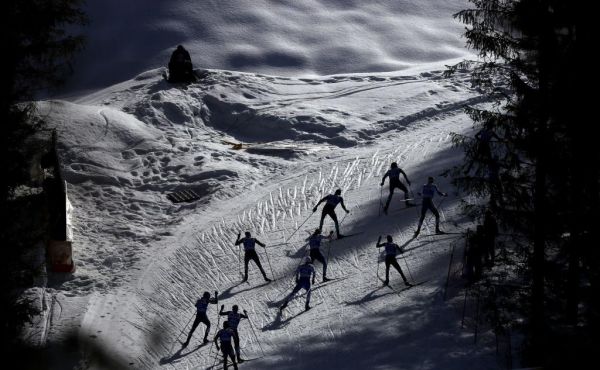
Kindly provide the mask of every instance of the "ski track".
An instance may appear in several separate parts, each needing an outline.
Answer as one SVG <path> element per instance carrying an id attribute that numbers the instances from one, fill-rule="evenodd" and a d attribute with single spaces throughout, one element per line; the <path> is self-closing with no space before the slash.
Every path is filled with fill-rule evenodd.
<path id="1" fill-rule="evenodd" d="M 369 202 L 374 197 L 376 182 L 367 180 L 379 180 L 392 160 L 397 160 L 401 167 L 415 155 L 425 159 L 429 153 L 436 153 L 440 147 L 426 148 L 434 143 L 440 146 L 449 146 L 449 136 L 447 132 L 442 132 L 432 139 L 423 138 L 403 150 L 393 149 L 381 154 L 375 153 L 370 160 L 362 160 L 358 158 L 341 160 L 331 165 L 328 170 L 319 169 L 318 179 L 305 188 L 298 199 L 297 185 L 278 189 L 242 210 L 242 214 L 232 226 L 218 225 L 222 235 L 236 235 L 238 230 L 261 230 L 260 235 L 255 235 L 262 241 L 268 244 L 278 243 L 283 237 L 271 239 L 269 233 L 284 222 L 289 226 L 283 229 L 291 234 L 300 220 L 310 215 L 310 208 L 324 195 L 330 193 L 341 184 L 346 203 L 351 201 L 355 203 L 353 211 Z M 214 224 L 211 232 L 203 232 L 196 236 L 196 241 L 207 238 L 219 247 L 209 252 L 200 252 L 200 258 L 188 258 L 207 247 L 207 243 L 193 245 L 177 251 L 175 261 L 166 265 L 177 266 L 185 266 L 192 271 L 219 271 L 219 275 L 212 285 L 228 286 L 235 282 L 227 276 L 239 276 L 236 270 L 238 262 L 232 258 L 227 260 L 226 256 L 235 256 L 236 252 L 233 248 L 226 250 L 222 243 L 210 235 L 216 233 Z M 336 247 L 326 245 L 323 249 L 331 247 L 330 264 L 330 276 L 339 276 L 345 274 L 355 274 L 357 278 L 352 283 L 346 282 L 348 287 L 359 282 L 361 291 L 368 290 L 368 283 L 361 283 L 364 277 L 372 275 L 372 265 L 360 261 L 357 249 L 352 249 L 349 255 L 337 256 Z M 338 331 L 342 329 L 347 321 L 344 310 L 340 311 L 336 308 L 348 298 L 342 295 L 341 288 L 321 286 L 317 285 L 313 292 L 313 303 L 323 302 L 325 307 L 318 307 L 327 314 L 333 312 L 336 317 L 335 323 Z M 274 317 L 276 313 L 254 296 L 260 293 L 245 294 L 243 292 L 229 299 L 248 309 L 254 322 L 258 322 L 257 327 L 265 327 Z M 278 280 L 260 289 L 264 298 L 271 300 L 269 293 L 276 290 L 276 296 L 282 298 L 290 291 L 292 284 Z M 423 279 L 426 273 L 421 269 L 424 252 L 408 255 L 407 261 L 412 267 L 411 271 L 416 280 Z M 170 307 L 191 307 L 200 292 L 188 291 L 169 304 Z M 294 205 L 298 201 L 302 214 L 290 214 L 287 220 L 283 219 L 276 223 L 268 223 L 268 215 L 281 214 Z M 247 343 L 242 343 L 243 353 L 250 357 L 258 356 L 255 342 L 249 339 Z M 215 258 L 226 260 L 230 268 L 224 271 L 215 263 L 208 267 L 202 262 L 204 258 L 209 258 L 214 262 Z M 303 295 L 299 295 L 288 308 L 291 312 L 303 309 Z M 194 354 L 190 361 L 199 364 L 210 363 L 211 357 Z M 190 276 L 184 277 L 180 275 L 178 280 L 183 284 L 187 281 L 206 281 L 210 278 L 205 276 L 201 278 Z M 249 280 L 254 282 L 262 280 L 256 269 L 251 263 L 250 268 Z M 173 286 L 168 277 L 163 277 L 160 282 L 170 282 L 157 287 L 157 291 L 168 291 Z M 290 281 L 296 262 L 288 263 L 282 269 Z M 169 300 L 169 297 L 156 296 L 151 299 L 151 304 L 158 306 Z M 285 334 L 291 339 L 298 336 L 298 329 L 291 333 L 294 323 L 290 322 Z M 329 321 L 327 340 L 331 343 L 335 342 L 336 336 Z M 298 234 L 289 241 L 289 245 L 304 243 Z M 259 255 L 268 272 L 269 270 L 265 256 L 259 246 Z M 180 323 L 170 331 L 174 334 L 184 329 Z M 430 232 L 431 221 L 423 224 L 423 232 Z M 319 277 L 322 268 L 318 261 L 315 265 Z M 309 175 L 299 175 L 304 185 Z M 368 260 L 370 256 L 362 250 L 363 261 Z M 282 267 L 279 261 L 282 257 L 275 257 L 276 266 Z M 441 208 L 442 221 L 446 217 L 444 212 L 445 208 Z M 367 192 L 368 196 L 358 195 L 359 191 Z M 362 182 L 368 182 L 368 187 L 361 188 Z M 399 240 L 404 241 L 408 238 L 401 234 Z M 293 253 L 294 247 L 282 251 Z M 181 316 L 181 311 L 177 311 L 173 317 Z M 261 339 L 269 343 L 267 335 Z M 313 216 L 317 223 L 318 213 Z M 371 208 L 378 204 L 370 204 Z M 346 223 L 352 222 L 350 217 Z M 413 224 L 418 220 L 415 216 Z M 185 259 L 186 263 L 182 263 L 181 259 Z M 437 289 L 430 287 L 429 291 Z M 176 322 L 175 318 L 170 322 Z"/>
<path id="2" fill-rule="evenodd" d="M 228 311 L 234 303 L 248 311 L 256 334 L 245 319 L 240 326 L 242 354 L 249 359 L 262 356 L 261 346 L 267 356 L 242 366 L 249 369 L 300 368 L 308 364 L 299 359 L 311 352 L 324 361 L 318 368 L 331 368 L 333 363 L 320 352 L 324 348 L 343 348 L 345 337 L 354 336 L 361 327 L 348 324 L 356 321 L 385 322 L 394 309 L 402 310 L 405 321 L 422 310 L 420 301 L 432 302 L 436 310 L 444 310 L 445 305 L 437 300 L 447 272 L 447 255 L 455 238 L 423 235 L 408 244 L 406 253 L 398 261 L 408 278 L 427 283 L 397 294 L 388 292 L 375 277 L 375 261 L 379 262 L 379 276 L 385 273 L 384 261 L 373 246 L 379 235 L 391 234 L 399 246 L 409 241 L 418 221 L 419 207 L 396 214 L 392 210 L 401 206 L 402 192 L 395 192 L 390 216 L 378 216 L 380 204 L 387 196 L 387 183 L 381 201 L 379 181 L 393 160 L 409 175 L 414 193 L 430 174 L 435 176 L 448 167 L 459 154 L 451 149 L 451 132 L 469 131 L 470 124 L 462 112 L 462 105 L 483 103 L 480 97 L 472 96 L 455 102 L 440 102 L 436 107 L 413 113 L 393 122 L 400 125 L 377 128 L 377 136 L 386 133 L 389 137 L 372 145 L 343 149 L 325 156 L 309 156 L 304 163 L 288 165 L 282 174 L 275 167 L 266 178 L 251 177 L 250 181 L 260 183 L 249 197 L 237 196 L 233 190 L 218 190 L 206 203 L 205 211 L 212 204 L 219 205 L 209 213 L 210 221 L 200 212 L 189 212 L 181 217 L 156 217 L 167 209 L 163 204 L 154 207 L 152 217 L 170 231 L 172 243 L 161 253 L 148 253 L 138 281 L 126 288 L 138 317 L 136 322 L 127 321 L 128 325 L 151 339 L 136 344 L 135 368 L 205 369 L 213 364 L 216 349 L 203 347 L 171 362 L 160 362 L 173 356 L 189 330 L 188 321 L 195 311 L 194 304 L 203 291 L 219 291 L 219 306 L 210 305 L 208 313 L 212 322 L 211 339 L 219 322 L 216 313 L 222 303 Z M 314 101 L 331 101 L 405 85 L 424 84 L 467 89 L 466 74 L 444 79 L 440 71 L 411 76 L 384 77 L 382 82 L 367 78 L 338 77 L 330 85 L 352 83 L 335 89 L 323 83 L 307 86 L 307 82 L 270 78 L 271 84 L 263 87 L 264 77 L 245 74 L 235 80 L 218 71 L 211 71 L 202 89 L 238 89 L 264 94 L 266 99 L 275 95 L 285 98 L 270 100 L 268 106 L 258 98 L 248 107 L 258 113 L 277 112 L 283 108 Z M 343 233 L 363 233 L 323 244 L 322 251 L 328 259 L 328 276 L 343 279 L 313 286 L 311 305 L 317 306 L 300 317 L 277 321 L 277 306 L 293 287 L 293 272 L 306 251 L 305 240 L 318 224 L 321 209 L 312 215 L 312 207 L 325 195 L 332 192 L 339 187 L 350 214 L 346 216 L 340 206 L 336 208 Z M 253 262 L 249 267 L 249 284 L 240 284 L 239 249 L 233 243 L 237 234 L 248 230 L 268 247 L 256 247 L 267 275 L 277 280 L 264 285 L 262 277 Z M 443 224 L 457 214 L 459 198 L 450 196 L 439 209 Z M 178 89 L 163 92 L 184 102 L 201 98 L 201 93 L 190 88 L 187 95 Z M 158 159 L 166 149 L 145 152 L 149 164 L 155 162 L 159 177 L 168 163 Z M 78 234 L 90 233 L 93 220 L 82 211 L 77 211 Z M 286 318 L 303 310 L 304 295 L 302 290 L 286 309 Z M 111 91 L 112 104 L 135 99 L 130 90 Z M 126 233 L 130 228 L 117 220 L 99 226 L 94 236 L 120 226 Z M 277 85 L 318 89 L 291 94 L 277 90 Z M 75 199 L 85 198 L 92 188 L 84 184 L 75 188 Z M 373 358 L 373 366 L 379 368 L 397 368 L 387 360 Z M 429 213 L 421 234 L 431 234 L 434 220 Z M 400 276 L 392 268 L 390 275 L 392 286 L 401 287 Z M 202 152 L 203 147 L 189 141 L 184 152 Z M 204 328 L 200 324 L 188 349 L 200 341 Z M 449 192 L 448 180 L 438 177 L 441 188 Z M 125 109 L 146 109 L 142 100 Z M 386 330 L 387 341 L 399 336 L 394 330 Z M 326 219 L 324 233 L 333 230 L 333 221 Z M 203 135 L 213 138 L 221 136 L 203 128 Z M 321 279 L 322 265 L 316 261 L 317 281 Z M 198 131 L 187 128 L 190 139 L 199 137 Z M 123 191 L 122 198 L 135 198 L 135 192 Z M 102 196 L 115 191 L 110 187 L 105 187 Z M 111 211 L 117 216 L 124 202 Z M 109 117 L 101 112 L 108 131 Z M 244 157 L 243 162 L 257 166 Z M 152 222 L 144 226 L 152 230 Z"/>

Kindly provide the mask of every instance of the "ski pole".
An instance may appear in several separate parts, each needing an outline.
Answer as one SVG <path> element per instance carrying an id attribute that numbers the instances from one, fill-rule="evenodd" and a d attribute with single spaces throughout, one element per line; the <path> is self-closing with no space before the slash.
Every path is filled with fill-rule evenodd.
<path id="1" fill-rule="evenodd" d="M 241 248 L 239 244 L 238 246 L 238 273 L 242 278 L 241 267 Z"/>
<path id="2" fill-rule="evenodd" d="M 379 205 L 378 216 L 382 215 L 381 214 L 382 204 L 382 191 L 383 187 L 381 184 L 380 189 L 380 198 Z"/>
<path id="3" fill-rule="evenodd" d="M 379 236 L 376 246 L 377 252 L 377 256 L 376 260 L 377 268 L 376 270 L 377 280 L 381 279 L 379 277 L 378 270 L 379 272 L 379 261 L 380 255 L 379 248 L 379 244 L 381 240 L 381 236 Z M 376 282 L 376 286 L 380 283 Z"/>
<path id="4" fill-rule="evenodd" d="M 439 207 L 441 207 L 441 206 L 446 199 L 446 197 L 444 197 L 438 204 L 435 208 L 438 210 L 438 215 L 439 213 Z M 434 214 L 431 214 L 428 219 L 426 223 L 427 224 L 429 224 L 431 220 L 432 217 L 434 217 Z M 441 214 L 440 217 L 441 219 Z"/>
<path id="5" fill-rule="evenodd" d="M 329 260 L 330 253 L 331 249 L 331 239 L 329 239 L 328 242 L 328 249 L 326 262 L 330 261 Z M 332 230 L 329 235 L 330 238 L 333 232 Z"/>
<path id="6" fill-rule="evenodd" d="M 416 283 L 416 282 L 413 277 L 405 256 L 402 256 L 404 261 L 407 268 L 407 270 L 410 276 L 412 281 L 414 282 L 412 283 Z"/>
<path id="7" fill-rule="evenodd" d="M 379 267 L 380 263 L 379 262 L 380 257 L 380 253 L 381 252 L 377 251 L 376 260 L 377 267 L 376 272 L 377 279 L 378 281 L 380 279 L 378 271 L 379 271 Z M 379 284 L 377 280 L 376 282 L 376 286 L 377 285 Z"/>
<path id="8" fill-rule="evenodd" d="M 350 213 L 351 212 L 346 212 L 346 213 L 342 219 L 339 224 L 339 227 L 341 227 L 345 219 Z"/>
<path id="9" fill-rule="evenodd" d="M 285 241 L 286 244 L 291 238 L 308 220 L 311 217 L 314 212 L 310 214 L 309 215 L 303 222 Z"/>
<path id="10" fill-rule="evenodd" d="M 260 342 L 255 331 L 252 321 L 251 321 L 248 319 L 251 329 L 255 339 L 256 340 L 258 344 L 260 349 L 263 356 L 264 358 L 265 354 L 264 351 Z"/>
<path id="11" fill-rule="evenodd" d="M 218 317 L 217 321 L 216 330 L 218 333 L 220 322 L 220 315 L 219 311 L 217 311 L 217 315 Z M 211 367 L 212 368 L 214 368 L 216 364 L 218 357 L 219 354 L 217 349 L 216 353 L 215 358 Z M 214 338 L 213 338 L 210 349 L 209 350 L 209 355 L 212 351 L 212 350 L 214 343 Z"/>
<path id="12" fill-rule="evenodd" d="M 192 315 L 186 324 L 183 328 L 182 330 L 176 338 L 175 342 L 172 345 L 169 351 L 169 355 L 172 352 L 173 348 L 174 347 L 176 342 L 178 342 L 179 338 L 180 338 L 181 334 L 183 334 L 185 330 L 194 317 L 194 314 L 196 313 L 192 313 Z"/>
<path id="13" fill-rule="evenodd" d="M 274 271 L 273 271 L 269 256 L 267 252 L 266 248 L 265 246 L 264 251 L 266 256 L 271 272 L 273 279 L 275 279 Z"/>

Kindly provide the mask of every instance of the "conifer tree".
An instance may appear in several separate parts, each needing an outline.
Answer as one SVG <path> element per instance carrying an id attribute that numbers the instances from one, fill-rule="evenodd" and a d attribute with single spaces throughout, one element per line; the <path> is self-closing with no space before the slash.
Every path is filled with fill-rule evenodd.
<path id="1" fill-rule="evenodd" d="M 15 199 L 15 188 L 29 182 L 29 161 L 26 140 L 42 127 L 40 122 L 33 122 L 32 113 L 34 106 L 31 101 L 38 93 L 59 85 L 71 72 L 70 58 L 84 46 L 82 36 L 73 36 L 66 30 L 86 23 L 86 18 L 81 9 L 82 0 L 7 0 L 2 3 L 2 39 L 3 79 L 0 89 L 0 170 L 0 218 L 3 222 L 0 235 L 4 252 L 1 261 L 0 293 L 3 314 L 0 323 L 0 334 L 4 350 L 14 355 L 19 347 L 15 340 L 20 326 L 30 316 L 29 305 L 18 305 L 15 300 L 23 286 L 17 278 L 22 254 L 36 242 L 31 235 L 36 233 L 15 233 L 22 220 L 14 212 L 16 208 L 23 214 L 30 212 L 30 218 L 44 211 L 39 209 L 19 209 L 20 204 Z"/>
<path id="2" fill-rule="evenodd" d="M 473 121 L 477 135 L 473 137 L 454 135 L 454 143 L 465 150 L 465 162 L 452 171 L 455 184 L 473 197 L 464 204 L 465 211 L 472 216 L 479 216 L 484 208 L 491 208 L 509 233 L 526 236 L 524 240 L 513 240 L 513 245 L 520 247 L 528 263 L 525 277 L 530 285 L 529 303 L 524 308 L 528 316 L 526 362 L 536 366 L 552 364 L 547 357 L 549 340 L 562 321 L 578 322 L 577 308 L 581 300 L 577 292 L 581 282 L 580 266 L 584 236 L 591 238 L 595 232 L 589 221 L 598 205 L 598 154 L 586 142 L 585 130 L 575 117 L 575 52 L 576 42 L 575 5 L 571 2 L 555 0 L 470 0 L 474 8 L 461 11 L 454 16 L 467 25 L 466 36 L 468 46 L 476 50 L 479 58 L 474 61 L 465 61 L 449 69 L 449 74 L 465 68 L 471 69 L 473 84 L 490 98 L 488 106 L 467 107 L 466 112 Z M 587 158 L 595 167 L 586 171 L 574 164 Z M 564 287 L 564 273 L 568 275 L 568 283 Z M 561 285 L 563 290 L 548 289 Z"/>

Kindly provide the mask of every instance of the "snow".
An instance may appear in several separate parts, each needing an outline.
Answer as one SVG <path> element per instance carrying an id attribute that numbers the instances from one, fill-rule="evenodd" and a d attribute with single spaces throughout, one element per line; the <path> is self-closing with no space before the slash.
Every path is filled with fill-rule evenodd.
<path id="1" fill-rule="evenodd" d="M 289 76 L 311 76 L 344 73 L 396 71 L 428 63 L 460 58 L 469 54 L 461 36 L 464 26 L 450 16 L 468 5 L 465 0 L 388 0 L 366 1 L 332 0 L 275 1 L 263 0 L 224 0 L 214 1 L 172 0 L 167 2 L 136 0 L 87 1 L 86 9 L 91 19 L 90 26 L 82 29 L 87 40 L 87 48 L 74 64 L 76 72 L 68 91 L 93 90 L 126 80 L 144 71 L 166 65 L 175 46 L 182 43 L 190 52 L 196 68 L 218 68 L 249 72 Z"/>
<path id="2" fill-rule="evenodd" d="M 240 332 L 243 357 L 256 359 L 240 366 L 250 369 L 497 369 L 492 333 L 484 331 L 474 346 L 472 332 L 460 329 L 462 299 L 454 293 L 443 299 L 450 254 L 462 255 L 461 230 L 472 225 L 457 213 L 461 197 L 440 174 L 461 159 L 461 153 L 451 145 L 451 132 L 470 134 L 473 126 L 461 107 L 487 103 L 471 86 L 467 72 L 444 77 L 444 66 L 467 54 L 460 40 L 460 27 L 449 16 L 465 4 L 457 1 L 402 1 L 204 2 L 201 10 L 195 2 L 179 0 L 166 3 L 108 2 L 90 4 L 96 22 L 90 31 L 95 47 L 81 57 L 80 77 L 68 100 L 56 99 L 38 102 L 38 114 L 58 130 L 59 150 L 73 208 L 74 249 L 77 272 L 71 277 L 51 276 L 49 326 L 45 331 L 48 344 L 56 343 L 74 328 L 84 343 L 84 353 L 95 343 L 134 369 L 198 369 L 214 364 L 215 347 L 198 348 L 205 328 L 200 324 L 188 348 L 179 350 L 193 318 L 195 300 L 205 291 L 219 291 L 219 304 L 229 309 L 235 304 L 248 311 L 251 320 L 242 322 Z M 343 278 L 313 288 L 313 309 L 303 314 L 304 296 L 298 296 L 280 316 L 277 307 L 293 287 L 293 272 L 305 252 L 305 240 L 318 224 L 320 212 L 312 215 L 312 208 L 320 198 L 340 187 L 350 214 L 337 209 L 343 234 L 358 234 L 326 244 L 322 250 L 329 259 L 328 276 Z M 396 191 L 388 217 L 380 213 L 380 199 L 388 194 L 379 184 L 391 161 L 397 161 L 411 179 L 413 197 L 430 175 L 449 197 L 436 200 L 442 214 L 442 229 L 458 233 L 432 237 L 433 218 L 428 215 L 419 238 L 412 238 L 421 208 L 404 209 L 402 192 Z M 398 261 L 410 280 L 423 283 L 400 294 L 380 284 L 386 269 L 374 246 L 378 236 L 389 234 L 408 251 Z M 161 75 L 172 46 L 180 42 L 191 48 L 197 67 L 200 82 L 186 86 L 168 84 Z M 235 235 L 248 230 L 268 247 L 257 250 L 268 275 L 278 279 L 265 285 L 256 266 L 250 265 L 249 284 L 241 284 Z M 172 204 L 166 194 L 188 188 L 201 195 L 197 202 Z M 109 59 L 95 54 L 118 37 L 120 42 Z M 216 332 L 218 306 L 210 305 L 208 315 Z M 399 289 L 403 283 L 395 270 L 390 271 L 391 285 Z M 103 367 L 89 356 L 85 359 L 91 369 Z M 327 233 L 334 225 L 328 218 L 324 227 Z M 321 277 L 322 265 L 316 263 L 318 281 Z M 235 149 L 231 143 L 243 143 L 242 149 Z M 154 42 L 140 43 L 141 35 Z"/>

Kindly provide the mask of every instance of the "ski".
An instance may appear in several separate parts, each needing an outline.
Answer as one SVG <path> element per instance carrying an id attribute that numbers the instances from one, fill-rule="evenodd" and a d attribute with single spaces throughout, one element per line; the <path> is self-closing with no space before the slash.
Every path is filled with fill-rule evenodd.
<path id="1" fill-rule="evenodd" d="M 299 312 L 290 316 L 286 317 L 286 314 L 284 313 L 285 309 L 283 310 L 279 310 L 280 313 L 283 320 L 284 321 L 288 321 L 292 319 L 296 318 L 301 315 L 305 313 L 310 311 L 316 307 L 322 304 L 324 302 L 320 302 L 310 307 L 312 308 L 308 309 L 310 310 L 306 310 L 306 309 Z"/>
<path id="2" fill-rule="evenodd" d="M 322 281 L 316 284 L 313 285 L 317 286 L 321 286 L 325 285 L 339 281 L 344 280 L 349 278 L 349 276 L 342 276 L 338 277 L 328 278 L 328 281 Z"/>
<path id="3" fill-rule="evenodd" d="M 212 365 L 206 368 L 206 370 L 210 370 L 218 368 L 221 366 L 222 366 L 222 359 L 220 356 L 220 352 L 219 355 L 219 361 L 214 365 Z M 266 357 L 264 356 L 260 356 L 254 358 L 244 359 L 243 358 L 241 362 L 236 362 L 238 366 L 246 362 L 253 361 Z M 228 365 L 233 366 L 230 361 Z"/>
<path id="4" fill-rule="evenodd" d="M 364 231 L 359 231 L 361 232 L 357 232 L 350 234 L 341 234 L 343 235 L 339 238 L 333 239 L 332 241 L 338 240 L 354 236 L 359 235 L 364 233 Z"/>
<path id="5" fill-rule="evenodd" d="M 385 287 L 387 287 L 397 294 L 401 294 L 400 293 L 405 291 L 410 290 L 410 289 L 423 284 L 427 282 L 429 280 L 425 280 L 420 282 L 414 283 L 412 283 L 411 286 L 405 286 L 405 287 L 401 289 L 397 289 L 393 287 L 388 283 L 387 285 L 384 284 Z M 384 279 L 380 278 L 378 279 L 383 283 L 385 282 Z"/>
<path id="6" fill-rule="evenodd" d="M 458 232 L 440 232 L 442 233 L 424 234 L 419 234 L 414 237 L 425 236 L 435 236 L 452 235 L 462 235 L 462 233 Z"/>

